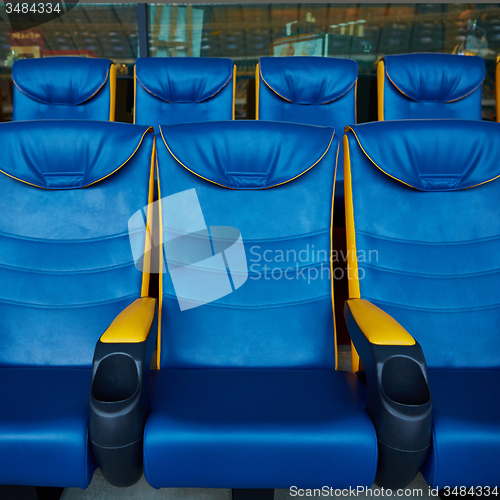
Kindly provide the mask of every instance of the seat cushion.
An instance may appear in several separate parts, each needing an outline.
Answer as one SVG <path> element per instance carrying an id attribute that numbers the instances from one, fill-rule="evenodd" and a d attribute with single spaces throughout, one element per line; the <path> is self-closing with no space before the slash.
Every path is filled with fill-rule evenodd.
<path id="1" fill-rule="evenodd" d="M 500 399 L 497 394 L 500 383 L 500 371 L 488 370 L 429 370 L 429 377 L 433 403 L 433 436 L 431 448 L 423 469 L 424 478 L 432 487 L 457 486 L 500 486 Z"/>
<path id="2" fill-rule="evenodd" d="M 377 462 L 377 442 L 373 425 L 365 410 L 365 388 L 353 374 L 333 370 L 199 369 L 163 369 L 153 386 L 152 409 L 146 426 L 144 442 L 144 467 L 146 479 L 152 487 L 287 488 L 293 485 L 304 488 L 320 488 L 325 485 L 338 488 L 373 484 Z"/>
<path id="3" fill-rule="evenodd" d="M 88 398 L 91 376 L 90 369 L 70 368 L 34 368 L 0 367 L 0 398 L 1 402 L 0 421 L 0 484 L 43 486 L 76 487 L 86 488 L 91 480 L 95 467 L 88 441 Z"/>

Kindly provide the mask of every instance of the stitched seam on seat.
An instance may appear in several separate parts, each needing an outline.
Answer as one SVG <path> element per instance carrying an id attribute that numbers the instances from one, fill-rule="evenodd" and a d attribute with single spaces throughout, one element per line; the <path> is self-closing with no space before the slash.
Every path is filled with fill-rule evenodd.
<path id="1" fill-rule="evenodd" d="M 437 445 L 436 441 L 435 428 L 433 424 L 432 426 L 432 437 L 434 448 L 434 465 L 432 473 L 431 482 L 431 484 L 435 483 L 435 482 L 437 478 Z"/>
<path id="2" fill-rule="evenodd" d="M 475 244 L 481 242 L 494 241 L 500 239 L 500 235 L 496 236 L 486 237 L 478 239 L 458 241 L 438 242 L 434 242 L 418 240 L 403 239 L 393 237 L 385 236 L 380 235 L 361 230 L 358 230 L 357 233 L 366 236 L 376 239 L 412 244 L 418 244 L 426 246 L 453 246 L 460 245 Z"/>
<path id="3" fill-rule="evenodd" d="M 245 238 L 245 242 L 249 242 L 258 243 L 258 242 L 263 243 L 278 241 L 282 241 L 295 240 L 317 235 L 326 234 L 330 234 L 330 228 L 327 229 L 315 231 L 307 233 L 302 233 L 297 235 L 293 235 L 274 238 L 270 238 L 254 239 Z"/>
<path id="4" fill-rule="evenodd" d="M 52 275 L 66 275 L 89 274 L 93 274 L 131 267 L 135 267 L 135 261 L 130 261 L 126 263 L 113 266 L 109 266 L 98 268 L 93 268 L 78 270 L 60 270 L 62 271 L 40 269 L 26 268 L 16 266 L 12 266 L 0 263 L 0 269 L 6 269 L 18 272 L 25 272 L 37 274 Z"/>
<path id="5" fill-rule="evenodd" d="M 85 488 L 88 484 L 89 480 L 88 473 L 88 456 L 89 438 L 88 421 L 87 424 L 87 429 L 85 442 L 84 463 L 84 486 Z"/>
<path id="6" fill-rule="evenodd" d="M 298 174 L 291 178 L 270 186 L 259 187 L 245 188 L 239 188 L 227 186 L 214 181 L 203 176 L 192 170 L 182 163 L 174 154 L 168 145 L 163 134 L 162 127 L 160 124 L 160 132 L 163 142 L 171 156 L 183 167 L 190 172 L 199 177 L 207 181 L 225 188 L 233 190 L 262 190 L 274 188 L 292 181 L 301 176 L 310 170 L 315 166 L 322 161 L 329 151 L 335 135 L 335 130 L 333 132 L 328 145 L 326 149 L 322 154 L 319 159 L 310 166 Z"/>
<path id="7" fill-rule="evenodd" d="M 129 234 L 137 234 L 145 231 L 142 229 L 130 233 L 128 232 L 119 233 L 112 235 L 94 238 L 65 240 L 51 239 L 35 238 L 24 236 L 17 235 L 10 233 L 0 232 L 0 237 L 3 237 L 21 240 L 48 243 L 62 244 L 67 243 L 86 243 L 102 241 L 112 239 L 116 239 L 124 237 L 129 237 Z"/>
<path id="8" fill-rule="evenodd" d="M 262 80 L 270 90 L 284 100 L 292 104 L 299 105 L 309 106 L 310 105 L 326 105 L 331 103 L 339 99 L 347 94 L 357 83 L 358 77 L 352 84 L 345 92 L 330 100 L 318 103 L 296 103 L 288 99 L 277 92 L 264 78 L 262 74 L 262 67 L 259 63 L 259 70 L 260 76 Z"/>
<path id="9" fill-rule="evenodd" d="M 169 104 L 178 103 L 180 104 L 185 103 L 202 103 L 212 98 L 224 89 L 227 85 L 233 78 L 234 74 L 234 64 L 231 70 L 231 74 L 227 81 L 213 94 L 205 98 L 200 101 L 169 101 L 157 95 L 152 92 L 141 82 L 136 73 L 136 79 L 145 90 L 156 98 L 164 102 Z"/>
<path id="10" fill-rule="evenodd" d="M 451 275 L 445 274 L 427 274 L 415 272 L 410 272 L 394 269 L 387 268 L 379 266 L 372 265 L 367 263 L 363 263 L 360 267 L 373 269 L 378 271 L 405 276 L 410 276 L 427 278 L 434 279 L 457 279 L 480 276 L 491 275 L 496 274 L 500 272 L 500 267 L 492 270 L 470 273 L 456 274 Z"/>
<path id="11" fill-rule="evenodd" d="M 281 303 L 270 304 L 260 305 L 239 305 L 227 304 L 215 303 L 215 302 L 204 304 L 204 306 L 211 307 L 216 307 L 232 309 L 257 309 L 261 310 L 279 308 L 284 307 L 288 307 L 296 305 L 302 305 L 322 301 L 327 299 L 331 302 L 331 295 L 329 294 L 300 301 L 296 301 Z M 169 298 L 177 302 L 177 296 L 166 292 L 162 293 L 164 298 Z"/>
<path id="12" fill-rule="evenodd" d="M 139 298 L 137 294 L 131 294 L 126 296 L 116 298 L 103 301 L 95 302 L 72 304 L 45 304 L 33 303 L 3 299 L 0 299 L 0 303 L 4 303 L 17 306 L 37 308 L 46 309 L 68 309 L 75 308 L 73 309 L 104 305 L 119 302 L 127 299 L 134 298 Z"/>
<path id="13" fill-rule="evenodd" d="M 142 135 L 139 143 L 134 150 L 124 162 L 119 165 L 116 169 L 100 178 L 93 181 L 83 186 L 74 186 L 62 188 L 57 189 L 52 187 L 38 185 L 21 178 L 16 177 L 1 169 L 0 172 L 9 177 L 20 182 L 45 190 L 50 191 L 67 191 L 87 188 L 109 177 L 115 173 L 119 170 L 133 158 L 140 147 L 144 139 L 145 135 L 149 132 L 154 132 L 154 127 L 149 127 Z"/>
<path id="14" fill-rule="evenodd" d="M 406 97 L 414 102 L 421 102 L 426 103 L 424 102 L 437 103 L 442 103 L 444 104 L 453 103 L 465 98 L 470 95 L 474 92 L 480 87 L 481 87 L 484 81 L 485 76 L 481 81 L 475 88 L 467 93 L 452 100 L 447 101 L 443 100 L 426 100 L 416 99 L 411 97 L 401 90 L 393 81 L 389 75 L 387 71 L 387 63 L 385 66 L 385 71 L 386 75 L 393 86 L 402 94 Z"/>
<path id="15" fill-rule="evenodd" d="M 110 71 L 110 66 L 107 71 L 105 79 L 99 87 L 91 96 L 87 98 L 82 101 L 75 103 L 62 103 L 44 102 L 32 96 L 20 88 L 14 79 L 12 75 L 11 76 L 13 82 L 20 92 L 21 91 L 25 95 L 31 99 L 34 100 L 40 104 L 44 104 L 50 106 L 73 106 L 78 106 L 83 105 L 88 101 L 94 97 L 102 88 L 108 80 Z M 111 60 L 109 65 L 113 64 Z"/>
<path id="16" fill-rule="evenodd" d="M 365 299 L 370 301 L 375 302 L 389 306 L 398 308 L 419 311 L 424 311 L 434 313 L 458 313 L 476 311 L 495 309 L 500 308 L 500 303 L 490 305 L 473 307 L 447 308 L 430 308 L 414 306 L 376 299 L 371 297 L 366 296 Z"/>

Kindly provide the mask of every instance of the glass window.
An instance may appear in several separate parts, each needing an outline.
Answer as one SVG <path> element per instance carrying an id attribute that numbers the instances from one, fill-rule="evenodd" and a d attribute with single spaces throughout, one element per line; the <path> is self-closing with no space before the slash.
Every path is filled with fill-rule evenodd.
<path id="1" fill-rule="evenodd" d="M 310 55 L 351 58 L 359 63 L 358 95 L 373 93 L 376 63 L 383 55 L 413 52 L 442 52 L 480 55 L 486 60 L 487 76 L 483 91 L 484 117 L 494 118 L 494 78 L 496 54 L 500 51 L 500 4 L 250 4 L 230 5 L 184 4 L 174 5 L 150 4 L 150 55 L 154 57 L 182 57 L 186 56 L 231 57 L 237 66 L 236 114 L 238 118 L 253 118 L 254 69 L 260 56 Z M 358 120 L 376 119 L 376 102 L 358 99 Z"/>
<path id="2" fill-rule="evenodd" d="M 58 18 L 36 27 L 19 32 L 11 32 L 4 4 L 0 4 L 0 70 L 1 120 L 9 120 L 12 114 L 12 83 L 10 74 L 12 65 L 15 60 L 21 58 L 64 56 L 98 57 L 112 59 L 117 67 L 117 98 L 116 121 L 132 121 L 133 93 L 133 66 L 138 55 L 138 37 L 137 4 L 109 4 L 73 4 L 71 10 Z"/>

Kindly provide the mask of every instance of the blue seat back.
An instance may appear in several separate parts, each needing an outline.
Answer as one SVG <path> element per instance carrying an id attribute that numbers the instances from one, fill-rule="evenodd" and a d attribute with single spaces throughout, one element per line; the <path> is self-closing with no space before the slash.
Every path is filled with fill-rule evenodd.
<path id="1" fill-rule="evenodd" d="M 174 209 L 183 205 L 173 195 L 182 197 L 194 189 L 203 215 L 198 217 L 213 235 L 205 259 L 225 253 L 234 291 L 212 302 L 182 311 L 178 302 L 170 266 L 162 273 L 160 367 L 260 367 L 333 368 L 335 364 L 335 339 L 330 272 L 330 260 L 333 188 L 338 141 L 332 128 L 259 121 L 232 121 L 162 127 L 158 138 L 159 196 L 162 205 L 163 243 L 167 240 L 165 232 L 179 221 Z M 234 268 L 233 252 L 223 250 L 230 244 L 213 236 L 219 225 L 239 230 L 244 247 L 248 277 L 242 275 L 246 269 Z M 210 288 L 217 279 L 226 279 L 226 269 L 220 273 L 207 271 L 206 278 L 195 280 L 195 286 Z M 184 213 L 190 213 L 189 225 L 195 217 L 195 211 L 186 205 Z M 199 269 L 208 266 L 200 251 Z"/>
<path id="2" fill-rule="evenodd" d="M 356 123 L 356 87 L 358 66 L 356 61 L 348 59 L 313 57 L 260 57 L 256 78 L 257 82 L 257 115 L 260 120 L 281 121 L 333 127 L 340 138 L 345 126 Z M 344 179 L 340 168 L 337 174 L 337 181 Z M 340 151 L 338 164 L 342 165 L 342 151 Z"/>
<path id="3" fill-rule="evenodd" d="M 485 77 L 485 61 L 480 57 L 433 53 L 385 56 L 379 64 L 378 75 L 379 120 L 422 119 L 453 119 L 482 120 L 482 83 Z"/>
<path id="4" fill-rule="evenodd" d="M 500 320 L 500 219 L 498 207 L 500 196 L 500 169 L 497 159 L 500 152 L 500 124 L 460 120 L 404 120 L 359 125 L 347 130 L 349 159 L 346 152 L 345 182 L 346 192 L 346 218 L 350 271 L 349 296 L 368 299 L 395 318 L 422 345 L 429 368 L 483 368 L 500 366 L 500 336 L 497 331 Z"/>
<path id="5" fill-rule="evenodd" d="M 76 57 L 52 57 L 37 59 L 25 59 L 16 61 L 12 68 L 12 75 L 14 86 L 13 121 L 48 119 L 72 119 L 114 121 L 115 109 L 116 70 L 111 60 Z"/>
<path id="6" fill-rule="evenodd" d="M 159 125 L 222 120 L 230 120 L 234 118 L 234 98 L 236 75 L 236 70 L 231 60 L 226 58 L 175 58 L 140 58 L 136 60 L 135 75 L 135 108 L 134 123 L 154 126 L 155 131 L 159 131 Z"/>
<path id="7" fill-rule="evenodd" d="M 0 147 L 3 153 L 0 177 L 0 297 L 0 366 L 32 365 L 91 366 L 96 341 L 118 313 L 147 290 L 147 280 L 134 264 L 128 234 L 128 219 L 148 203 L 152 150 L 154 137 L 147 127 L 105 122 L 59 121 L 41 121 L 0 123 Z"/>

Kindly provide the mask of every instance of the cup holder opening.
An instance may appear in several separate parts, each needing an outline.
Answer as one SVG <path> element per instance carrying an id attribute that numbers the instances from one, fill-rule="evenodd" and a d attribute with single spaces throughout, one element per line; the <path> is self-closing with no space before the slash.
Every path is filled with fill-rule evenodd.
<path id="1" fill-rule="evenodd" d="M 123 401 L 133 396 L 137 390 L 139 385 L 139 380 L 137 368 L 135 362 L 130 356 L 122 354 L 114 354 L 105 358 L 100 362 L 96 371 L 92 387 L 92 396 L 98 401 L 107 403 L 111 403 Z"/>
<path id="2" fill-rule="evenodd" d="M 430 400 L 430 396 L 426 380 L 418 363 L 409 358 L 398 356 L 394 356 L 386 361 L 383 368 L 382 377 L 382 389 L 386 396 L 397 404 L 414 406 L 426 404 Z"/>

